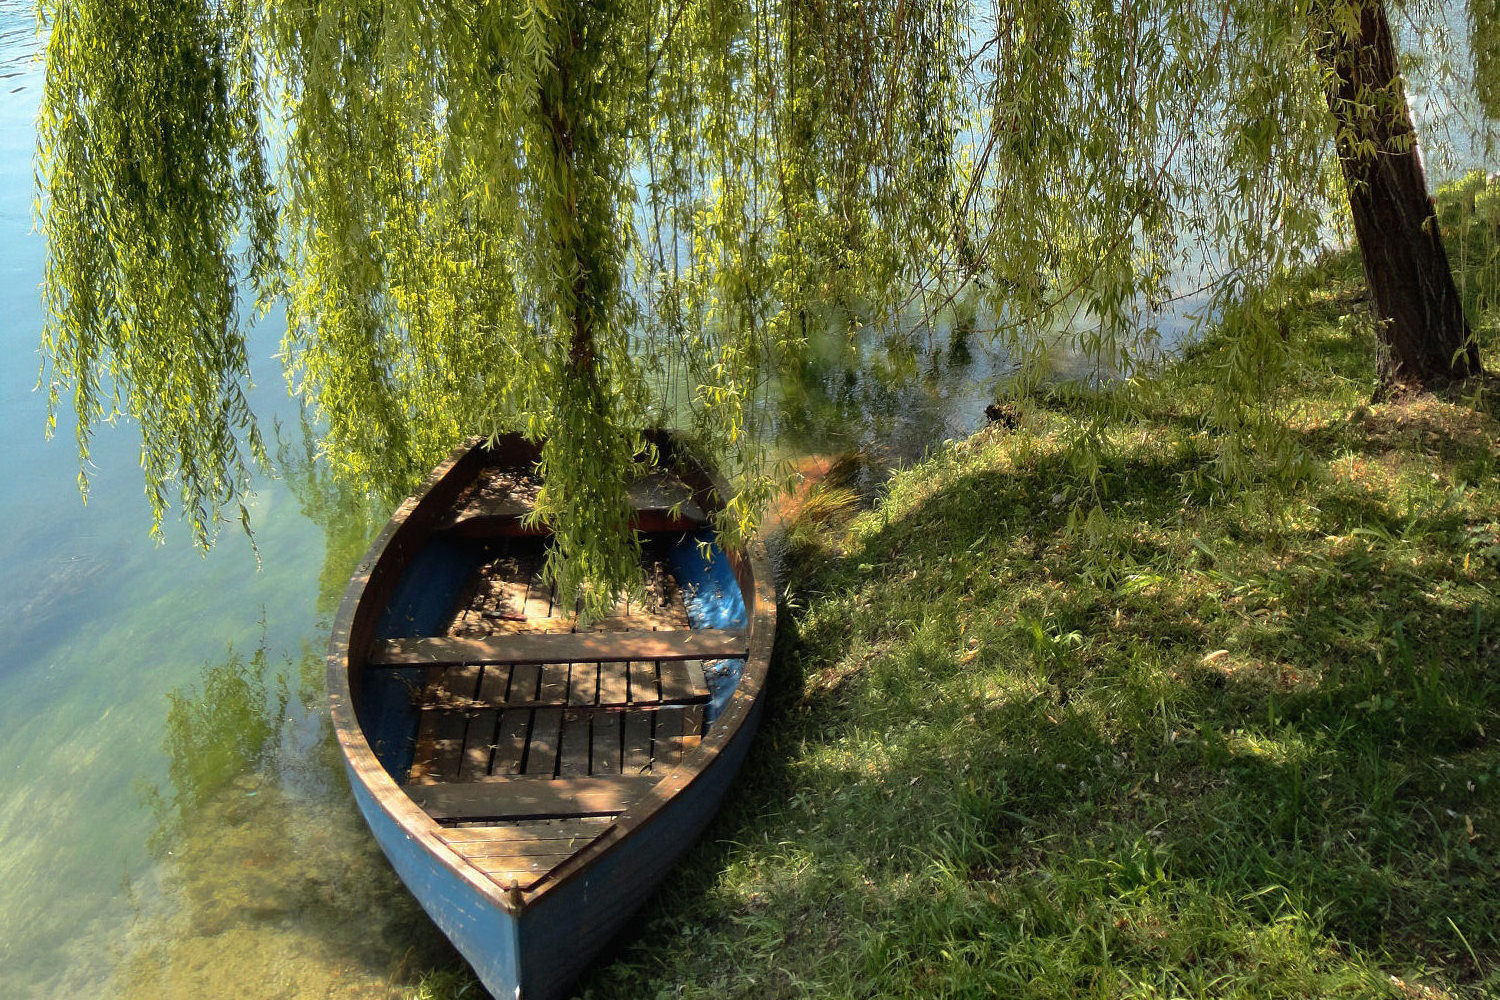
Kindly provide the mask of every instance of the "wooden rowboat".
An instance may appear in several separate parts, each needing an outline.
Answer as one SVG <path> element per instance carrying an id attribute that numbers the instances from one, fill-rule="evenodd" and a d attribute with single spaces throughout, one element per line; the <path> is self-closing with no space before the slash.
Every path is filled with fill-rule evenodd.
<path id="1" fill-rule="evenodd" d="M 746 753 L 759 717 L 775 624 L 775 598 L 764 548 L 703 554 L 707 514 L 724 494 L 721 482 L 661 436 L 662 469 L 630 491 L 652 593 L 640 608 L 624 602 L 585 630 L 536 577 L 549 538 L 526 527 L 537 447 L 510 436 L 487 448 L 475 440 L 459 448 L 394 515 L 352 577 L 334 626 L 327 663 L 332 716 L 358 806 L 400 877 L 498 1000 L 551 1000 L 564 996 L 585 965 L 608 943 L 711 818 Z"/>

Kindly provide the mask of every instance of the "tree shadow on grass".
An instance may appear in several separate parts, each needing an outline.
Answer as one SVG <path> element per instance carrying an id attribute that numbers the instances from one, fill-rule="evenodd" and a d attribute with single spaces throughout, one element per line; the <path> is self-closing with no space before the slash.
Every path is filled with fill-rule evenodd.
<path id="1" fill-rule="evenodd" d="M 1450 542 L 1467 514 L 1413 524 L 1376 499 L 1331 483 L 1311 486 L 1301 526 L 1282 528 L 1229 502 L 1204 510 L 1184 496 L 1193 457 L 1141 452 L 1120 457 L 1092 539 L 1068 530 L 1068 506 L 1052 498 L 1067 469 L 1051 455 L 1005 471 L 987 467 L 951 475 L 925 496 L 895 495 L 884 524 L 802 566 L 773 671 L 772 709 L 739 785 L 705 843 L 649 911 L 650 927 L 699 942 L 692 961 L 643 941 L 591 982 L 591 996 L 619 995 L 667 980 L 695 995 L 800 996 L 857 989 L 865 995 L 1124 993 L 1149 987 L 1216 996 L 1391 991 L 1387 975 L 1431 975 L 1456 991 L 1493 989 L 1500 962 L 1500 754 L 1499 599 Z"/>

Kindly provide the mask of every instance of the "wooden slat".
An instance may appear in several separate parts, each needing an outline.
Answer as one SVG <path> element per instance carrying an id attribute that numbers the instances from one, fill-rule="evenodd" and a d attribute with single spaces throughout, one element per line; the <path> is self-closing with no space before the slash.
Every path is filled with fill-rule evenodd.
<path id="1" fill-rule="evenodd" d="M 635 705 L 656 703 L 660 701 L 660 695 L 656 662 L 649 660 L 633 661 L 629 663 L 629 678 L 630 682 L 629 703 Z"/>
<path id="2" fill-rule="evenodd" d="M 528 702 L 508 702 L 501 706 L 495 706 L 472 700 L 445 703 L 442 708 L 472 712 L 501 707 L 509 709 L 527 709 L 550 708 L 578 709 L 585 708 L 594 709 L 606 707 L 620 708 L 625 706 L 574 705 L 566 698 L 560 699 L 541 697 Z M 701 693 L 691 696 L 691 700 L 681 698 L 669 703 L 678 705 L 687 704 L 700 704 L 708 701 L 708 695 Z M 631 702 L 628 707 L 649 707 L 667 702 L 658 697 L 653 701 L 639 703 Z"/>
<path id="3" fill-rule="evenodd" d="M 459 780 L 470 780 L 490 773 L 491 759 L 496 746 L 496 731 L 499 714 L 496 710 L 483 710 L 474 713 L 469 719 L 459 773 Z"/>
<path id="4" fill-rule="evenodd" d="M 661 690 L 661 700 L 665 703 L 681 703 L 708 700 L 709 694 L 700 661 L 676 661 L 668 660 L 660 662 L 659 667 Z"/>
<path id="5" fill-rule="evenodd" d="M 466 721 L 463 713 L 459 711 L 429 710 L 435 712 L 437 717 L 433 724 L 433 753 L 425 770 L 429 777 L 450 780 L 457 777 L 463 746 Z"/>
<path id="6" fill-rule="evenodd" d="M 480 539 L 550 535 L 550 531 L 544 524 L 527 525 L 522 516 L 503 512 L 491 513 L 487 510 L 478 510 L 471 508 L 440 525 L 437 529 L 465 538 Z M 630 523 L 635 530 L 647 533 L 694 531 L 703 523 L 702 519 L 684 515 L 676 515 L 664 510 L 643 510 L 633 514 Z"/>
<path id="7" fill-rule="evenodd" d="M 629 703 L 628 666 L 627 662 L 604 662 L 599 665 L 598 702 L 599 706 L 623 706 Z"/>
<path id="8" fill-rule="evenodd" d="M 500 857 L 475 859 L 470 863 L 501 884 L 508 886 L 513 882 L 520 888 L 528 889 L 556 867 L 572 857 L 572 853 L 536 857 Z"/>
<path id="9" fill-rule="evenodd" d="M 580 624 L 577 616 L 530 617 L 518 620 L 483 618 L 482 628 L 467 627 L 451 632 L 451 636 L 494 641 L 502 637 L 539 634 L 610 632 L 688 631 L 690 625 L 685 615 L 678 615 L 674 609 L 658 612 L 634 611 L 627 615 L 608 615 L 589 624 Z"/>
<path id="10" fill-rule="evenodd" d="M 684 725 L 681 742 L 684 752 L 699 745 L 702 741 L 706 714 L 706 706 L 699 704 L 687 706 L 683 712 Z"/>
<path id="11" fill-rule="evenodd" d="M 534 712 L 531 734 L 523 770 L 526 775 L 550 776 L 555 775 L 562 715 L 561 708 L 541 708 Z"/>
<path id="12" fill-rule="evenodd" d="M 494 639 L 504 636 L 557 633 L 572 633 L 576 627 L 576 620 L 572 618 L 552 616 L 552 617 L 530 617 L 516 620 L 496 619 L 485 619 L 480 629 L 467 629 L 452 632 L 451 635 L 472 637 L 479 636 Z"/>
<path id="13" fill-rule="evenodd" d="M 663 709 L 658 715 L 655 736 L 655 755 L 658 763 L 665 767 L 674 766 L 680 762 L 687 750 L 701 744 L 705 715 L 705 705 L 695 704 L 679 707 L 675 706 Z"/>
<path id="14" fill-rule="evenodd" d="M 537 700 L 539 704 L 560 706 L 566 703 L 570 670 L 570 665 L 566 663 L 540 665 L 541 678 Z"/>
<path id="15" fill-rule="evenodd" d="M 590 767 L 591 740 L 590 736 L 591 720 L 589 711 L 575 710 L 564 711 L 560 741 L 557 773 L 561 778 L 588 776 Z"/>
<path id="16" fill-rule="evenodd" d="M 599 775 L 621 774 L 623 712 L 601 712 L 594 714 L 592 722 L 592 740 L 591 773 Z"/>
<path id="17" fill-rule="evenodd" d="M 598 664 L 591 662 L 571 664 L 570 683 L 568 697 L 568 704 L 576 706 L 592 706 L 597 699 L 598 685 Z"/>
<path id="18" fill-rule="evenodd" d="M 447 696 L 457 699 L 472 700 L 477 692 L 482 668 L 476 664 L 472 665 L 468 664 L 436 671 L 435 676 L 430 674 L 429 688 L 438 699 Z"/>
<path id="19" fill-rule="evenodd" d="M 592 840 L 613 825 L 613 818 L 605 817 L 578 817 L 562 819 L 511 820 L 501 824 L 479 824 L 441 828 L 439 834 L 443 840 L 451 844 L 470 842 L 492 842 L 509 839 L 524 842 L 551 840 L 575 841 L 582 839 Z"/>
<path id="20" fill-rule="evenodd" d="M 523 777 L 405 787 L 413 800 L 436 819 L 484 818 L 488 819 L 560 817 L 619 814 L 648 792 L 656 778 L 649 776 L 618 775 L 548 780 L 536 780 Z"/>
<path id="21" fill-rule="evenodd" d="M 660 622 L 658 628 L 690 630 L 691 626 L 685 605 L 679 601 L 654 613 L 654 617 Z"/>
<path id="22" fill-rule="evenodd" d="M 523 634 L 491 638 L 407 638 L 380 640 L 374 644 L 370 663 L 375 666 L 448 664 L 547 663 L 584 662 L 631 659 L 671 660 L 743 657 L 747 652 L 747 639 L 744 630 L 699 629 L 653 631 Z"/>
<path id="23" fill-rule="evenodd" d="M 652 711 L 639 710 L 624 712 L 622 774 L 629 776 L 643 773 L 650 769 L 653 726 L 656 713 Z"/>
<path id="24" fill-rule="evenodd" d="M 682 736 L 685 726 L 685 709 L 678 707 L 665 707 L 658 713 L 653 743 L 653 755 L 655 768 L 659 772 L 664 769 L 674 767 L 681 762 L 683 753 Z"/>
<path id="25" fill-rule="evenodd" d="M 464 519 L 482 517 L 508 517 L 519 518 L 530 512 L 533 506 L 529 501 L 507 496 L 498 497 L 473 497 L 457 514 L 456 519 Z"/>
<path id="26" fill-rule="evenodd" d="M 537 701 L 541 672 L 541 665 L 532 663 L 514 664 L 511 669 L 510 682 L 507 694 L 507 704 L 531 704 Z"/>
<path id="27" fill-rule="evenodd" d="M 542 578 L 542 560 L 537 560 L 529 578 L 525 610 L 525 614 L 528 619 L 545 618 L 551 616 L 553 609 L 553 594 L 551 588 Z"/>
<path id="28" fill-rule="evenodd" d="M 526 607 L 529 596 L 529 579 L 495 579 L 489 583 L 490 591 L 494 595 L 500 618 L 506 620 L 524 620 L 526 616 Z"/>
<path id="29" fill-rule="evenodd" d="M 501 838 L 487 842 L 479 841 L 450 843 L 451 847 L 465 859 L 539 857 L 569 855 L 578 851 L 597 838 L 597 834 L 592 836 L 581 836 L 570 839 L 529 840 L 522 838 Z"/>
<path id="30" fill-rule="evenodd" d="M 501 885 L 508 888 L 513 885 L 523 889 L 533 886 L 559 865 L 572 857 L 576 849 L 558 849 L 559 842 L 553 841 L 551 851 L 529 850 L 523 853 L 511 854 L 483 854 L 471 856 L 467 849 L 475 845 L 458 845 L 456 851 L 470 864 Z"/>
<path id="31" fill-rule="evenodd" d="M 503 775 L 520 773 L 528 740 L 531 712 L 524 709 L 506 709 L 500 716 L 495 749 L 489 773 Z"/>
<path id="32" fill-rule="evenodd" d="M 437 736 L 437 725 L 440 713 L 432 709 L 424 709 L 419 714 L 418 732 L 414 750 L 413 763 L 408 780 L 417 783 L 437 780 L 431 770 Z"/>
<path id="33" fill-rule="evenodd" d="M 638 609 L 627 614 L 612 613 L 585 623 L 574 618 L 572 631 L 581 635 L 596 633 L 667 632 L 692 632 L 685 612 L 679 615 L 674 607 L 655 610 Z"/>
<path id="34" fill-rule="evenodd" d="M 556 850 L 556 841 L 550 841 L 553 850 L 529 850 L 511 855 L 485 855 L 469 856 L 467 852 L 458 852 L 463 859 L 488 876 L 500 873 L 516 873 L 547 874 L 576 853 L 569 850 Z"/>
<path id="35" fill-rule="evenodd" d="M 480 681 L 477 698 L 483 704 L 497 707 L 505 704 L 513 668 L 507 665 L 496 664 L 485 667 Z"/>

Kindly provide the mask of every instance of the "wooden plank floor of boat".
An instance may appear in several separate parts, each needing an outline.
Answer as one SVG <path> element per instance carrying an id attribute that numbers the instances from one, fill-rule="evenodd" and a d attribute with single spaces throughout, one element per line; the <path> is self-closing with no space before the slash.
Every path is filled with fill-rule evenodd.
<path id="1" fill-rule="evenodd" d="M 702 739 L 708 693 L 699 661 L 668 660 L 432 667 L 431 700 L 422 707 L 416 760 L 405 789 L 415 802 L 443 825 L 442 835 L 453 850 L 503 887 L 529 888 L 605 830 Z"/>
<path id="2" fill-rule="evenodd" d="M 448 787 L 524 775 L 549 779 L 603 775 L 645 775 L 674 760 L 701 735 L 709 693 L 700 660 L 454 665 L 428 668 L 430 677 L 424 693 L 414 765 L 407 780 L 414 797 L 423 786 Z M 441 812 L 444 792 L 431 792 L 424 801 Z"/>
<path id="3" fill-rule="evenodd" d="M 704 660 L 745 654 L 743 632 L 689 629 L 682 597 L 661 564 L 647 567 L 653 586 L 649 609 L 622 605 L 591 629 L 580 629 L 576 616 L 558 616 L 555 598 L 540 582 L 541 551 L 519 543 L 482 567 L 460 604 L 447 637 L 391 640 L 375 644 L 372 665 L 427 664 L 414 762 L 404 789 L 438 823 L 447 845 L 500 885 L 528 889 L 598 836 L 702 740 L 710 694 L 703 671 Z M 643 659 L 603 659 L 611 650 Z M 519 648 L 538 661 L 515 662 Z"/>

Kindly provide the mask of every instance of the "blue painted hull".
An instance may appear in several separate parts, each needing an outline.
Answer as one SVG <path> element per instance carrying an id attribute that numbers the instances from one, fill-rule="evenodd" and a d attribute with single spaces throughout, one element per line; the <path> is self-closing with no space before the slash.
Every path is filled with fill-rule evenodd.
<path id="1" fill-rule="evenodd" d="M 711 820 L 745 758 L 763 708 L 759 700 L 734 739 L 696 781 L 655 813 L 649 822 L 574 879 L 516 915 L 496 906 L 486 894 L 439 862 L 389 814 L 350 772 L 357 805 L 393 868 L 436 925 L 466 959 L 487 991 L 498 1000 L 561 1000 L 592 959 L 610 943 Z"/>
<path id="2" fill-rule="evenodd" d="M 518 942 L 518 921 L 484 893 L 443 865 L 415 838 L 409 835 L 356 777 L 351 768 L 350 776 L 356 802 L 368 825 L 393 868 L 436 925 L 470 963 L 488 991 L 498 1000 L 519 997 L 520 966 Z"/>
<path id="3" fill-rule="evenodd" d="M 710 822 L 745 758 L 760 717 L 762 704 L 759 700 L 734 740 L 700 778 L 658 811 L 647 824 L 558 892 L 544 896 L 522 913 L 521 922 L 521 993 L 523 1000 L 559 1000 L 589 963 L 619 932 Z M 546 981 L 556 970 L 566 970 L 565 976 Z M 499 998 L 509 995 L 490 990 Z"/>

